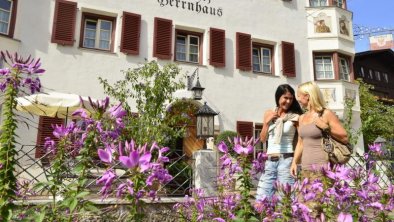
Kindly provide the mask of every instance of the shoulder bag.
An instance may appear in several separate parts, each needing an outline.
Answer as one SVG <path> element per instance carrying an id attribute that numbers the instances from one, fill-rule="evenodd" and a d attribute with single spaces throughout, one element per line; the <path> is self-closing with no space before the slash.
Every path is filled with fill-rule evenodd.
<path id="1" fill-rule="evenodd" d="M 349 160 L 353 151 L 353 148 L 351 144 L 344 144 L 338 141 L 331 136 L 329 132 L 322 130 L 322 145 L 323 149 L 328 155 L 329 161 L 334 164 L 346 164 Z M 321 116 L 324 111 L 323 109 L 323 112 L 318 116 Z"/>

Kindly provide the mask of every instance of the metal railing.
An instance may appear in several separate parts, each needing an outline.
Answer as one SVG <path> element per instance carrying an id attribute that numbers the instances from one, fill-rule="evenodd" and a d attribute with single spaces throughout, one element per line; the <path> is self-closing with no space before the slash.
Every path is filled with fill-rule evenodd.
<path id="1" fill-rule="evenodd" d="M 39 158 L 35 158 L 35 152 L 38 147 L 34 145 L 22 145 L 17 151 L 18 155 L 16 161 L 16 170 L 15 175 L 18 180 L 18 183 L 28 185 L 30 191 L 25 193 L 25 197 L 42 196 L 46 196 L 50 195 L 50 190 L 48 186 L 42 186 L 38 189 L 31 189 L 39 183 L 45 182 L 51 180 L 51 176 L 53 172 L 53 162 L 49 153 L 45 153 Z M 170 152 L 170 163 L 167 164 L 167 168 L 172 172 L 173 179 L 167 183 L 158 188 L 158 195 L 170 197 L 173 196 L 184 196 L 192 186 L 192 175 L 191 171 L 193 163 L 186 157 L 186 155 L 175 152 Z M 111 169 L 115 171 L 117 175 L 117 179 L 113 182 L 114 188 L 125 180 L 125 170 L 119 163 L 109 168 L 102 166 L 99 160 L 95 165 L 90 168 L 87 178 L 88 180 L 84 187 L 94 194 L 98 194 L 101 186 L 96 185 L 96 181 L 100 178 L 105 171 Z M 67 157 L 64 162 L 66 169 L 71 169 L 68 171 L 63 173 L 61 176 L 63 183 L 68 184 L 75 183 L 78 179 L 78 175 L 72 174 L 74 167 L 79 163 L 75 158 Z"/>

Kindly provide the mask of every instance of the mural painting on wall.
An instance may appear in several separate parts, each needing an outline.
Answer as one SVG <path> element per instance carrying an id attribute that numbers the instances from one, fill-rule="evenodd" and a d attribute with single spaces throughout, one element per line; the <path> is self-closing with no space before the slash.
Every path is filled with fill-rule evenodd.
<path id="1" fill-rule="evenodd" d="M 339 30 L 340 34 L 346 35 L 349 36 L 349 28 L 348 30 L 349 25 L 349 21 L 344 17 L 343 16 L 340 20 L 339 18 Z"/>
<path id="2" fill-rule="evenodd" d="M 321 89 L 323 97 L 326 103 L 328 104 L 336 102 L 336 97 L 335 88 L 323 88 Z"/>
<path id="3" fill-rule="evenodd" d="M 314 19 L 315 33 L 330 33 L 331 31 L 331 21 L 330 17 L 323 13 L 321 13 L 316 17 Z"/>

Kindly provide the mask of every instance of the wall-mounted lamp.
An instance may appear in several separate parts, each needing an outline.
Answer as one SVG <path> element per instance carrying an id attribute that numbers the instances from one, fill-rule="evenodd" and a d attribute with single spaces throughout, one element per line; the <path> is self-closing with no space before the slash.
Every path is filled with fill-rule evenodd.
<path id="1" fill-rule="evenodd" d="M 196 69 L 191 76 L 187 76 L 187 89 L 193 92 L 193 99 L 196 100 L 200 100 L 202 99 L 202 95 L 203 91 L 205 88 L 201 86 L 200 81 L 199 83 L 198 68 L 196 68 Z M 197 80 L 195 85 L 193 87 L 193 82 L 196 75 L 197 75 Z"/>

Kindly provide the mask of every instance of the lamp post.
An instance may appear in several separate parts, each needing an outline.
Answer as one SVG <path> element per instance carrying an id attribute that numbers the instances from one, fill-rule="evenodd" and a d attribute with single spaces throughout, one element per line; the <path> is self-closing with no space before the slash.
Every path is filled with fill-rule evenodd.
<path id="1" fill-rule="evenodd" d="M 208 106 L 206 102 L 205 102 L 203 106 L 200 107 L 196 114 L 197 120 L 197 138 L 204 139 L 204 149 L 206 148 L 206 144 L 205 139 L 209 138 L 214 136 L 214 117 L 219 114 L 217 113 L 214 110 Z"/>
<path id="2" fill-rule="evenodd" d="M 192 75 L 187 77 L 187 86 L 189 91 L 190 89 L 193 93 L 193 99 L 196 100 L 201 100 L 202 98 L 202 96 L 203 90 L 206 89 L 202 87 L 199 81 L 198 70 L 198 68 L 196 68 Z M 195 85 L 193 87 L 193 82 L 196 75 L 197 75 L 197 80 Z"/>

